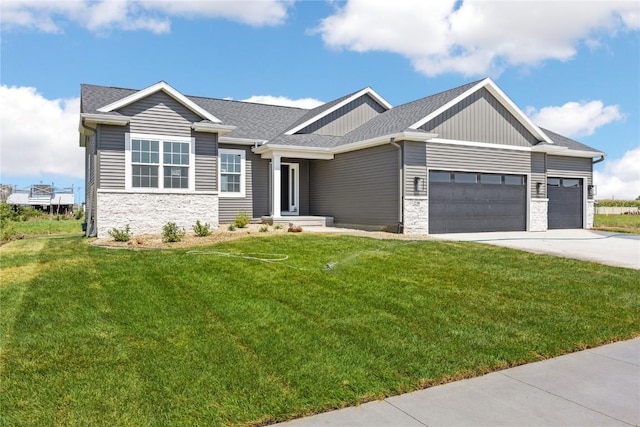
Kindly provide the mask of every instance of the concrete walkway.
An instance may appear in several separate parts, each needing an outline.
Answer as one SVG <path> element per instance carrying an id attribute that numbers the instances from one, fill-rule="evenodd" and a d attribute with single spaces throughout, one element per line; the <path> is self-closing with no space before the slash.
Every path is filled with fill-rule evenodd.
<path id="1" fill-rule="evenodd" d="M 477 377 L 353 407 L 279 424 L 286 427 L 315 426 L 571 426 L 640 426 L 640 337 L 634 339 L 574 353 Z"/>

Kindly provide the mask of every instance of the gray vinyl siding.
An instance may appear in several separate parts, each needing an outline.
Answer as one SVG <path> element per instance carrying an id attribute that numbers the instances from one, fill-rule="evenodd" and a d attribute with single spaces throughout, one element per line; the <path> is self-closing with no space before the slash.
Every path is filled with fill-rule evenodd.
<path id="1" fill-rule="evenodd" d="M 198 133 L 195 137 L 195 191 L 217 191 L 217 165 L 218 161 L 217 150 L 217 134 Z"/>
<path id="2" fill-rule="evenodd" d="M 117 126 L 99 125 L 97 131 L 97 150 L 98 162 L 97 166 L 99 171 L 98 180 L 98 188 L 105 189 L 125 189 L 125 127 Z"/>
<path id="3" fill-rule="evenodd" d="M 191 126 L 193 122 L 200 122 L 202 118 L 165 93 L 160 91 L 129 105 L 122 108 L 118 111 L 124 115 L 133 117 L 130 124 L 130 132 L 137 133 L 160 135 L 166 135 L 191 137 Z"/>
<path id="4" fill-rule="evenodd" d="M 299 163 L 299 187 L 300 185 L 299 193 L 300 215 L 309 215 L 310 213 L 309 207 L 310 195 L 310 191 L 309 184 L 310 180 L 309 167 L 309 161 L 302 159 L 295 160 Z"/>
<path id="5" fill-rule="evenodd" d="M 439 134 L 439 138 L 520 146 L 528 147 L 539 142 L 516 118 L 485 89 L 481 89 L 438 116 L 421 127 L 421 129 Z"/>
<path id="6" fill-rule="evenodd" d="M 239 212 L 243 211 L 253 218 L 259 218 L 270 213 L 268 207 L 268 183 L 269 161 L 261 158 L 251 152 L 251 147 L 232 145 L 219 145 L 219 148 L 230 149 L 245 150 L 246 154 L 245 185 L 245 198 L 238 198 L 224 197 L 223 193 L 219 193 L 219 221 L 222 223 L 229 223 L 233 221 Z"/>
<path id="7" fill-rule="evenodd" d="M 433 170 L 464 171 L 524 175 L 530 172 L 531 164 L 531 153 L 526 151 L 520 151 L 496 149 L 477 147 L 460 146 L 436 143 L 427 143 L 426 146 L 428 169 Z"/>
<path id="8" fill-rule="evenodd" d="M 326 135 L 342 136 L 370 120 L 386 109 L 380 105 L 367 94 L 356 99 L 301 130 L 297 133 L 306 134 L 311 133 L 315 134 Z"/>
<path id="9" fill-rule="evenodd" d="M 545 153 L 531 153 L 531 180 L 530 184 L 531 190 L 531 194 L 532 198 L 547 198 L 546 189 L 546 164 Z M 536 187 L 538 183 L 542 183 L 539 194 Z"/>
<path id="10" fill-rule="evenodd" d="M 427 196 L 427 162 L 426 155 L 427 151 L 424 143 L 416 142 L 403 142 L 404 152 L 405 182 L 405 196 Z M 421 178 L 418 188 L 416 190 L 415 178 L 417 177 Z"/>
<path id="11" fill-rule="evenodd" d="M 585 179 L 584 185 L 592 185 L 593 181 L 592 172 L 592 159 L 588 158 L 568 157 L 564 156 L 546 155 L 547 177 L 577 177 Z"/>
<path id="12" fill-rule="evenodd" d="M 313 160 L 309 162 L 310 174 L 310 214 L 316 215 L 333 216 L 336 224 L 352 224 L 378 226 L 396 226 L 399 220 L 399 185 L 398 150 L 389 144 L 372 148 L 339 154 L 332 160 Z"/>
<path id="13" fill-rule="evenodd" d="M 87 224 L 86 236 L 91 236 L 95 229 L 95 222 L 97 209 L 96 206 L 97 195 L 96 176 L 96 163 L 97 159 L 96 150 L 96 135 L 86 137 L 85 160 L 86 164 L 85 201 L 85 221 Z"/>

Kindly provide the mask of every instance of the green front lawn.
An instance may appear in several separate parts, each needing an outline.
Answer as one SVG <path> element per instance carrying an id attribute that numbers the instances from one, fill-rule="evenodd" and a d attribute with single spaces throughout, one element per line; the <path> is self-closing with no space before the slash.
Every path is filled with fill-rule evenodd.
<path id="1" fill-rule="evenodd" d="M 599 230 L 617 232 L 622 232 L 640 234 L 640 215 L 607 215 L 599 214 L 594 216 L 594 228 Z"/>
<path id="2" fill-rule="evenodd" d="M 191 254 L 187 250 L 137 251 L 95 248 L 79 237 L 43 238 L 11 242 L 0 248 L 2 279 L 0 289 L 0 425 L 91 425 L 95 426 L 232 425 L 268 423 L 358 403 L 540 359 L 640 334 L 640 300 L 638 296 L 638 271 L 472 243 L 386 240 L 353 237 L 291 234 L 235 240 L 206 249 L 258 258 L 289 258 L 276 263 L 212 254 Z"/>

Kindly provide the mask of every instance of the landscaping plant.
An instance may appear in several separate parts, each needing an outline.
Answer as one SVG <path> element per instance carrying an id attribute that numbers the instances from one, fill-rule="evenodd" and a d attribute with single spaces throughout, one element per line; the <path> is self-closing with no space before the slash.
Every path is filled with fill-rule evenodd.
<path id="1" fill-rule="evenodd" d="M 163 226 L 162 235 L 162 242 L 180 242 L 186 233 L 184 229 L 180 229 L 175 222 L 169 222 Z"/>

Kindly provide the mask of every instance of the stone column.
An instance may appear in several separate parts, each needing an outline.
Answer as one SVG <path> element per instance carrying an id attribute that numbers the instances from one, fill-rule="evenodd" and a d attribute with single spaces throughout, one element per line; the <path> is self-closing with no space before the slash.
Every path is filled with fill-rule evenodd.
<path id="1" fill-rule="evenodd" d="M 404 201 L 403 215 L 404 219 L 403 224 L 403 234 L 428 234 L 428 196 L 405 196 Z"/>
<path id="2" fill-rule="evenodd" d="M 549 199 L 545 198 L 532 198 L 530 204 L 530 222 L 529 231 L 547 231 L 548 227 L 548 203 Z"/>

